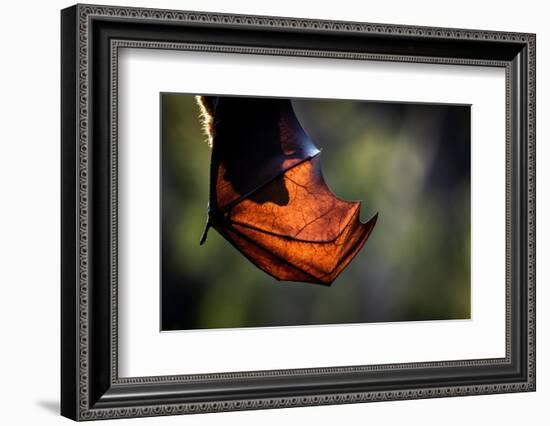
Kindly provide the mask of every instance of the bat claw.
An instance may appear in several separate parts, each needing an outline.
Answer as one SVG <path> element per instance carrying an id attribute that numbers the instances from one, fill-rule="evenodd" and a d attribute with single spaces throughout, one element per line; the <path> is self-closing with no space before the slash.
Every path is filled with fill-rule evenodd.
<path id="1" fill-rule="evenodd" d="M 205 228 L 200 239 L 200 240 L 199 244 L 202 245 L 206 242 L 207 236 L 209 229 L 211 226 L 211 220 L 209 216 Z"/>

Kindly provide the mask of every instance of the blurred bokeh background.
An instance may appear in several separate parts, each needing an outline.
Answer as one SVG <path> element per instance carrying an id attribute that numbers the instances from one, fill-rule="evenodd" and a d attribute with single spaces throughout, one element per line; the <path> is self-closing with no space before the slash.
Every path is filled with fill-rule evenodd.
<path id="1" fill-rule="evenodd" d="M 367 220 L 378 211 L 379 217 L 373 233 L 362 250 L 331 287 L 304 283 L 278 282 L 254 266 L 212 229 L 204 246 L 198 244 L 207 216 L 210 152 L 199 118 L 199 109 L 193 95 L 161 94 L 162 216 L 161 330 L 170 330 L 302 325 L 346 323 L 462 319 L 470 318 L 470 107 L 463 105 L 438 105 L 328 100 L 292 100 L 294 109 L 303 127 L 316 145 L 322 149 L 321 160 L 325 180 L 335 194 L 344 199 L 362 201 L 362 219 Z"/>

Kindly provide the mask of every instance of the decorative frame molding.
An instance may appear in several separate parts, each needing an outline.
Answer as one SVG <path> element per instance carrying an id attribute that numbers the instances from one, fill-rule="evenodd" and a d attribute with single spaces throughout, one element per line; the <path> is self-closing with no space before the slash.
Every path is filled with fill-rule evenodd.
<path id="1" fill-rule="evenodd" d="M 517 33 L 253 16 L 83 5 L 62 10 L 62 414 L 75 420 L 165 415 L 190 413 L 484 394 L 535 390 L 535 35 Z M 123 47 L 209 51 L 248 54 L 308 56 L 357 60 L 413 62 L 502 67 L 506 69 L 506 358 L 422 363 L 337 367 L 196 375 L 125 378 L 118 378 L 117 277 L 117 91 L 118 49 Z M 222 29 L 233 38 L 223 44 L 213 41 L 206 31 L 210 28 Z M 302 36 L 313 33 L 330 42 L 328 48 L 316 45 Z M 410 379 L 411 373 L 424 375 L 427 385 L 420 386 Z M 226 388 L 238 379 L 243 387 L 233 393 Z M 266 36 L 253 43 L 251 33 Z M 404 54 L 412 45 L 419 54 Z M 154 35 L 158 40 L 144 39 L 142 34 Z M 139 24 L 137 29 L 127 30 L 129 23 Z M 382 383 L 380 373 L 390 378 Z"/>

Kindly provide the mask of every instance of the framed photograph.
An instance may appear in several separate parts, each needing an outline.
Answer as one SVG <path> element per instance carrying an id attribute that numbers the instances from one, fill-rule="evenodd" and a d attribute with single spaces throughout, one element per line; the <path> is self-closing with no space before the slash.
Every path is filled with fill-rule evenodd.
<path id="1" fill-rule="evenodd" d="M 515 392 L 535 390 L 535 35 L 531 34 L 86 5 L 76 5 L 61 11 L 62 87 L 62 342 L 61 413 L 74 420 L 85 420 Z"/>

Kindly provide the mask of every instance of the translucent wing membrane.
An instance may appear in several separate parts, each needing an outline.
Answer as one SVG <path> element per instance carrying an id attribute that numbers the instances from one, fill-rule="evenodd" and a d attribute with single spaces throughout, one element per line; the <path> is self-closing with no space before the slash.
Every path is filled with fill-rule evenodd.
<path id="1" fill-rule="evenodd" d="M 319 151 L 306 135 L 295 116 L 289 100 L 260 99 L 253 102 L 246 98 L 217 98 L 214 114 L 212 176 L 215 181 L 211 191 L 209 224 L 259 268 L 279 280 L 307 282 L 330 285 L 361 249 L 373 230 L 377 216 L 365 223 L 360 222 L 360 203 L 341 200 L 331 192 L 322 176 Z M 248 119 L 255 118 L 252 123 L 241 123 L 246 129 L 239 129 L 239 113 L 244 113 Z"/>

